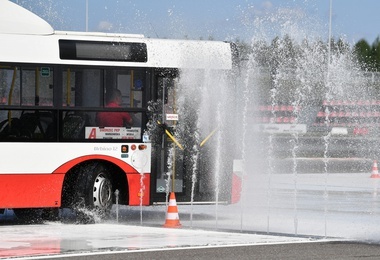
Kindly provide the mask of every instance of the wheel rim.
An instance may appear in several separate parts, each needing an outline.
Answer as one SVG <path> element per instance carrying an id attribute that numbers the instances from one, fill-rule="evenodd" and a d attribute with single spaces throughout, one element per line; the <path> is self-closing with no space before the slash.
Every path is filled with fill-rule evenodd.
<path id="1" fill-rule="evenodd" d="M 109 179 L 107 178 L 101 173 L 95 179 L 93 191 L 93 196 L 94 206 L 102 209 L 106 209 L 109 208 L 112 204 L 112 185 Z"/>

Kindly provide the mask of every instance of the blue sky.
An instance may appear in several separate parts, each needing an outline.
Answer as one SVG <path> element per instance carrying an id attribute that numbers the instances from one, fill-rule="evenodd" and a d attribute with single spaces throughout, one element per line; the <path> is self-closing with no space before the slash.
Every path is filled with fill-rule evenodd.
<path id="1" fill-rule="evenodd" d="M 88 0 L 88 30 L 123 33 L 134 33 L 143 34 L 147 37 L 205 39 L 211 37 L 218 40 L 233 40 L 237 39 L 249 41 L 253 38 L 273 39 L 274 36 L 288 34 L 295 38 L 309 37 L 327 39 L 328 33 L 330 0 L 189 0 Z M 334 38 L 343 37 L 350 43 L 354 43 L 361 39 L 365 39 L 371 44 L 380 34 L 380 0 L 332 0 L 332 33 Z M 12 0 L 46 19 L 56 30 L 67 30 L 86 31 L 86 0 Z"/>

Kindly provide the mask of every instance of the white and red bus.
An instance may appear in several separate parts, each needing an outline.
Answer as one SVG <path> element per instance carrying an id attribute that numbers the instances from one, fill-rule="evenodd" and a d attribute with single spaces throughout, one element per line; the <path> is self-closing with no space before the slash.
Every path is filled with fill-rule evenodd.
<path id="1" fill-rule="evenodd" d="M 167 102 L 182 71 L 207 69 L 211 63 L 214 70 L 229 72 L 233 68 L 234 48 L 230 43 L 213 41 L 189 41 L 145 38 L 141 35 L 56 31 L 44 20 L 25 9 L 7 0 L 0 0 L 0 209 L 12 209 L 20 218 L 28 217 L 44 209 L 50 209 L 84 207 L 106 213 L 115 201 L 114 191 L 119 190 L 119 203 L 132 206 L 151 205 L 165 201 L 168 189 L 165 185 L 165 174 L 167 166 L 168 147 L 172 147 L 172 140 L 162 131 L 161 137 L 146 143 L 147 122 L 152 123 L 151 110 L 152 104 Z M 178 202 L 189 202 L 190 198 L 198 202 L 215 200 L 215 196 L 203 192 L 200 187 L 192 190 L 197 194 L 190 195 L 192 177 L 184 165 L 183 160 L 179 157 L 175 172 L 176 183 L 172 188 L 176 193 Z M 114 114 L 128 112 L 133 119 L 133 125 L 100 125 L 96 119 L 99 112 L 107 112 L 111 118 Z M 220 201 L 231 202 L 232 168 L 221 177 L 225 188 L 217 196 Z M 106 103 L 107 95 L 116 89 L 120 90 L 122 102 L 121 107 L 108 107 Z M 176 114 L 165 115 L 166 111 L 161 107 L 158 111 L 163 122 L 168 115 L 177 118 Z M 197 174 L 204 179 L 209 172 Z"/>

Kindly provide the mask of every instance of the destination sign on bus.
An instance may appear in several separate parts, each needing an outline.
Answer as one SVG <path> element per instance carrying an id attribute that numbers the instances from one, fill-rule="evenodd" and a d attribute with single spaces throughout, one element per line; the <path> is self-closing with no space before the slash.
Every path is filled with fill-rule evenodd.
<path id="1" fill-rule="evenodd" d="M 85 138 L 88 139 L 140 139 L 141 137 L 141 128 L 137 127 L 128 128 L 124 127 L 86 127 L 85 130 Z"/>
<path id="2" fill-rule="evenodd" d="M 91 60 L 114 61 L 141 62 L 147 62 L 147 48 L 146 43 L 130 42 L 109 42 L 69 40 L 59 40 L 60 56 L 61 59 L 79 60 Z"/>

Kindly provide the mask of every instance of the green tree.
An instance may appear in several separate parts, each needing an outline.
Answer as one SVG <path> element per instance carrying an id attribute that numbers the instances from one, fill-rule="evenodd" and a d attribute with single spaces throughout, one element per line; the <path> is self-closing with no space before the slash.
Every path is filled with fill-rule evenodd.
<path id="1" fill-rule="evenodd" d="M 373 63 L 373 69 L 377 71 L 380 71 L 380 39 L 378 36 L 372 45 L 372 53 L 371 51 L 372 56 L 371 59 Z"/>
<path id="2" fill-rule="evenodd" d="M 372 51 L 371 47 L 366 40 L 362 39 L 355 44 L 353 49 L 357 59 L 362 69 L 366 70 L 367 69 L 371 69 L 372 66 L 373 68 Z"/>
<path id="3" fill-rule="evenodd" d="M 350 52 L 350 47 L 348 43 L 346 42 L 341 38 L 339 38 L 337 42 L 335 44 L 335 48 L 334 48 L 337 53 L 340 54 L 346 54 Z"/>
<path id="4" fill-rule="evenodd" d="M 249 56 L 252 52 L 252 47 L 247 43 L 243 41 L 240 41 L 240 39 L 236 39 L 234 42 L 236 45 L 238 49 L 240 58 L 242 60 L 248 60 L 249 58 Z"/>

